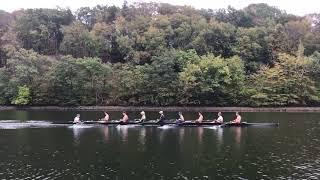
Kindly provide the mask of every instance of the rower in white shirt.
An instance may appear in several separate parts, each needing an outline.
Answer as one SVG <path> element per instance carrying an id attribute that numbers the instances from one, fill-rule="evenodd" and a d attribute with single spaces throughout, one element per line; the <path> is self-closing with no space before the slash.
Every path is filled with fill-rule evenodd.
<path id="1" fill-rule="evenodd" d="M 223 117 L 221 112 L 218 112 L 218 118 L 217 119 L 212 122 L 214 123 L 223 123 Z"/>
<path id="2" fill-rule="evenodd" d="M 78 113 L 74 119 L 73 123 L 77 123 L 75 124 L 81 123 L 80 117 L 80 113 L 79 115 Z"/>

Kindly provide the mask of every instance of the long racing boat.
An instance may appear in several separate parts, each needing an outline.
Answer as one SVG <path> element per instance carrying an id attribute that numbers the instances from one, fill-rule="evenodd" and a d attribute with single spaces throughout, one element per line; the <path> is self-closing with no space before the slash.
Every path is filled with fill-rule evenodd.
<path id="1" fill-rule="evenodd" d="M 226 123 L 221 123 L 209 121 L 205 121 L 201 123 L 190 121 L 186 121 L 181 123 L 177 123 L 173 121 L 167 121 L 160 123 L 154 120 L 150 120 L 152 121 L 143 122 L 131 121 L 125 123 L 120 121 L 110 121 L 106 122 L 102 121 L 84 121 L 79 124 L 87 124 L 106 125 L 131 125 L 150 126 L 156 126 L 171 125 L 184 127 L 187 126 L 196 126 L 194 127 L 201 126 L 211 126 L 230 127 L 239 127 L 258 126 L 265 127 L 272 126 L 279 126 L 279 123 L 247 123 L 249 122 L 233 123 L 228 122 Z M 76 124 L 72 122 L 68 122 L 66 123 L 58 123 L 61 124 Z"/>

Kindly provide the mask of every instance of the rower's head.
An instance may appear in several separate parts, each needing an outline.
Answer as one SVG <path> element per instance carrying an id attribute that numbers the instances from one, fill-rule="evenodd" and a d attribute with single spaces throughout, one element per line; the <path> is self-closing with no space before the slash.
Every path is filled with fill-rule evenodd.
<path id="1" fill-rule="evenodd" d="M 160 113 L 162 116 L 163 112 L 164 111 L 159 111 L 159 115 Z"/>
<path id="2" fill-rule="evenodd" d="M 80 114 L 78 114 L 75 116 L 80 117 Z"/>
<path id="3" fill-rule="evenodd" d="M 218 112 L 218 116 L 221 116 L 223 114 L 220 112 Z"/>
<path id="4" fill-rule="evenodd" d="M 121 113 L 124 115 L 127 115 L 127 113 L 125 112 Z"/>
<path id="5" fill-rule="evenodd" d="M 178 112 L 179 115 L 182 115 L 182 112 Z"/>
<path id="6" fill-rule="evenodd" d="M 239 114 L 239 112 L 236 112 L 236 116 L 240 115 Z"/>
<path id="7" fill-rule="evenodd" d="M 198 112 L 198 115 L 201 116 L 202 114 L 202 112 Z"/>
<path id="8" fill-rule="evenodd" d="M 142 110 L 140 114 L 142 115 L 145 115 L 145 112 L 143 111 Z"/>

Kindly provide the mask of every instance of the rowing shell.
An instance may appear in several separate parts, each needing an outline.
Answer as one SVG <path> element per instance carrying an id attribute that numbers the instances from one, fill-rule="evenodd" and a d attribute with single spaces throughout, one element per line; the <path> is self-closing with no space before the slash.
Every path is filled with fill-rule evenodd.
<path id="1" fill-rule="evenodd" d="M 241 123 L 225 123 L 220 126 L 223 127 L 241 127 L 256 126 L 266 127 L 271 126 L 279 126 L 279 123 L 251 123 L 243 122 Z"/>
<path id="2" fill-rule="evenodd" d="M 208 121 L 206 122 L 198 123 L 189 121 L 180 123 L 172 122 L 162 122 L 162 123 L 154 121 L 146 122 L 127 122 L 111 121 L 107 122 L 95 121 L 85 121 L 81 123 L 83 124 L 87 124 L 108 125 L 133 125 L 150 126 L 157 126 L 168 125 L 185 126 L 209 126 L 222 125 L 222 123 L 217 123 Z M 69 122 L 65 124 L 74 124 L 73 122 Z"/>
<path id="3" fill-rule="evenodd" d="M 202 126 L 211 126 L 230 127 L 239 127 L 258 126 L 264 127 L 273 126 L 279 126 L 279 123 L 249 123 L 245 122 L 239 123 L 221 123 L 206 121 L 201 123 L 193 122 L 188 121 L 188 122 L 177 123 L 175 122 L 165 122 L 159 123 L 154 121 L 150 122 L 127 122 L 111 121 L 107 122 L 97 121 L 84 121 L 83 124 L 88 124 L 107 125 L 131 125 L 150 126 L 161 126 L 166 125 L 183 126 L 181 127 L 190 126 L 195 126 L 193 127 Z M 67 124 L 75 124 L 72 122 L 67 122 L 69 123 L 64 123 Z"/>

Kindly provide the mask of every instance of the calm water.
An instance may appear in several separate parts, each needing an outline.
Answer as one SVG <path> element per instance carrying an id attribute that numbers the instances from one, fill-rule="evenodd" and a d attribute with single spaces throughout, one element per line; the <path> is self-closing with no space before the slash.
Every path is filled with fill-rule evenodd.
<path id="1" fill-rule="evenodd" d="M 212 129 L 200 127 L 170 128 L 147 127 L 113 126 L 70 126 L 66 125 L 60 126 L 52 126 L 47 122 L 63 122 L 71 120 L 77 112 L 63 111 L 0 111 L 0 120 L 18 120 L 25 123 L 10 122 L 0 121 L 0 178 L 5 179 L 124 179 L 136 180 L 145 179 L 149 180 L 156 179 L 309 179 L 320 179 L 320 133 L 319 114 L 315 113 L 242 113 L 243 119 L 249 122 L 280 122 L 280 127 L 259 128 L 255 127 L 241 128 L 220 128 Z M 82 119 L 93 120 L 104 115 L 100 112 L 81 112 Z M 111 112 L 111 119 L 120 119 L 121 112 Z M 196 119 L 196 113 L 185 113 L 186 119 Z M 150 119 L 156 118 L 158 114 L 154 112 L 146 112 Z M 130 117 L 139 118 L 138 112 L 129 112 Z M 230 120 L 234 114 L 227 113 L 224 118 Z M 176 118 L 176 113 L 169 113 L 168 118 Z M 212 118 L 213 114 L 205 112 L 205 117 Z"/>

